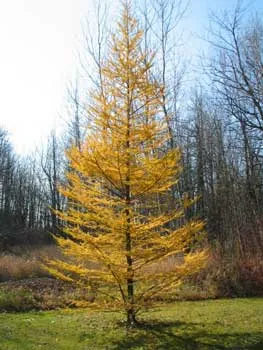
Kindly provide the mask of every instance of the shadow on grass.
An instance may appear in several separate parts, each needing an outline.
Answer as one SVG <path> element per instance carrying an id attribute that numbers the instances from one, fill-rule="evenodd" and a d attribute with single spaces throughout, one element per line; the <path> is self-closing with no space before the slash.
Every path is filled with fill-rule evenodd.
<path id="1" fill-rule="evenodd" d="M 128 331 L 126 338 L 114 344 L 117 349 L 135 349 L 181 350 L 185 349 L 190 350 L 258 350 L 263 350 L 263 333 L 217 333 L 207 330 L 203 324 L 198 323 L 168 322 L 157 322 L 141 323 L 135 328 Z"/>

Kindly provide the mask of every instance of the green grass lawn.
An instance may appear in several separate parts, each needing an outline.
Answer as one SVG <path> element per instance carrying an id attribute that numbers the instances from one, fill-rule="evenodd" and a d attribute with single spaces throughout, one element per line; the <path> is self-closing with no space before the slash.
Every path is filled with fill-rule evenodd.
<path id="1" fill-rule="evenodd" d="M 158 308 L 141 315 L 142 325 L 137 329 L 127 331 L 123 323 L 123 315 L 109 312 L 92 312 L 88 310 L 68 310 L 41 312 L 15 313 L 0 313 L 0 350 L 47 349 L 63 349 L 67 350 L 92 349 L 169 349 L 254 349 L 263 350 L 263 299 L 254 299 L 236 299 L 195 302 L 180 302 Z"/>

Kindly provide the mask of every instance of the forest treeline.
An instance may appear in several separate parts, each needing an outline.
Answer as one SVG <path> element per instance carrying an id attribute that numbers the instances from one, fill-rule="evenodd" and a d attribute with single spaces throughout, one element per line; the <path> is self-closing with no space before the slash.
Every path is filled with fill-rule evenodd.
<path id="1" fill-rule="evenodd" d="M 169 136 L 168 148 L 180 147 L 181 153 L 182 173 L 180 181 L 173 189 L 173 201 L 169 199 L 171 206 L 176 206 L 176 201 L 186 197 L 198 199 L 185 214 L 188 219 L 195 217 L 205 220 L 208 243 L 227 257 L 262 256 L 263 246 L 263 32 L 263 23 L 259 14 L 253 14 L 237 5 L 233 12 L 226 12 L 221 16 L 214 14 L 211 18 L 211 26 L 208 39 L 210 53 L 196 64 L 199 75 L 193 82 L 193 68 L 191 63 L 181 58 L 178 47 L 178 28 L 186 9 L 184 1 L 157 0 L 159 1 L 146 1 L 137 9 L 144 31 L 142 50 L 146 56 L 151 54 L 152 42 L 156 51 L 154 62 L 155 77 L 162 83 L 162 91 L 163 111 Z M 87 26 L 85 32 L 85 48 L 81 55 L 82 78 L 69 87 L 69 117 L 63 135 L 57 136 L 56 131 L 52 131 L 46 145 L 30 156 L 24 157 L 15 154 L 6 129 L 0 128 L 0 248 L 5 249 L 11 246 L 24 244 L 31 245 L 50 242 L 50 232 L 59 234 L 62 225 L 53 210 L 61 210 L 68 204 L 58 190 L 59 185 L 67 182 L 65 174 L 69 168 L 65 155 L 66 150 L 73 144 L 81 149 L 93 117 L 85 111 L 90 99 L 84 81 L 88 80 L 95 87 L 100 88 L 101 71 L 104 58 L 107 54 L 107 11 L 101 3 L 96 10 L 96 34 Z"/>

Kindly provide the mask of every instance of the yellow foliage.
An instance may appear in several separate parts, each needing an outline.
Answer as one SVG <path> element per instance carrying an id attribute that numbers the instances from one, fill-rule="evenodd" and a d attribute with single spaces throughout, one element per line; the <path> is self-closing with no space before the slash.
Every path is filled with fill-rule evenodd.
<path id="1" fill-rule="evenodd" d="M 68 199 L 68 210 L 56 213 L 66 225 L 64 230 L 69 238 L 58 238 L 57 242 L 65 254 L 75 258 L 69 263 L 54 261 L 49 262 L 50 271 L 60 278 L 75 280 L 86 285 L 95 281 L 97 288 L 107 295 L 111 295 L 111 304 L 127 311 L 129 321 L 133 320 L 137 311 L 159 294 L 176 287 L 185 276 L 199 270 L 205 263 L 207 255 L 203 252 L 189 253 L 191 247 L 203 230 L 203 223 L 198 221 L 186 222 L 181 226 L 177 223 L 182 221 L 185 209 L 193 202 L 186 197 L 178 209 L 169 208 L 168 201 L 174 195 L 172 190 L 177 182 L 181 171 L 179 149 L 167 150 L 168 135 L 162 113 L 161 91 L 163 87 L 152 78 L 151 72 L 153 61 L 141 53 L 140 43 L 143 33 L 138 28 L 136 20 L 132 18 L 130 6 L 125 3 L 118 29 L 118 33 L 113 36 L 109 58 L 102 71 L 102 89 L 93 92 L 93 102 L 88 111 L 93 117 L 91 130 L 81 150 L 74 148 L 70 149 L 67 154 L 72 171 L 68 175 L 68 185 L 61 189 L 61 193 Z M 163 273 L 149 269 L 153 263 L 161 263 L 171 255 L 175 255 L 180 253 L 184 255 L 184 262 Z"/>

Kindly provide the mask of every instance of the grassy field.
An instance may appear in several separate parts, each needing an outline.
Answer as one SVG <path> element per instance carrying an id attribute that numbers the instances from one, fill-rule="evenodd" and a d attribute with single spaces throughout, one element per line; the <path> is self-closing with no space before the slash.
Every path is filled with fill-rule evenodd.
<path id="1" fill-rule="evenodd" d="M 191 302 L 179 302 L 175 304 L 164 306 L 141 315 L 142 324 L 138 329 L 127 331 L 122 321 L 124 315 L 108 312 L 92 312 L 88 310 L 69 310 L 22 313 L 0 313 L 0 350 L 55 349 L 75 350 L 82 349 L 150 349 L 180 350 L 185 349 L 252 349 L 263 350 L 263 299 L 256 298 L 254 299 L 237 299 Z"/>

